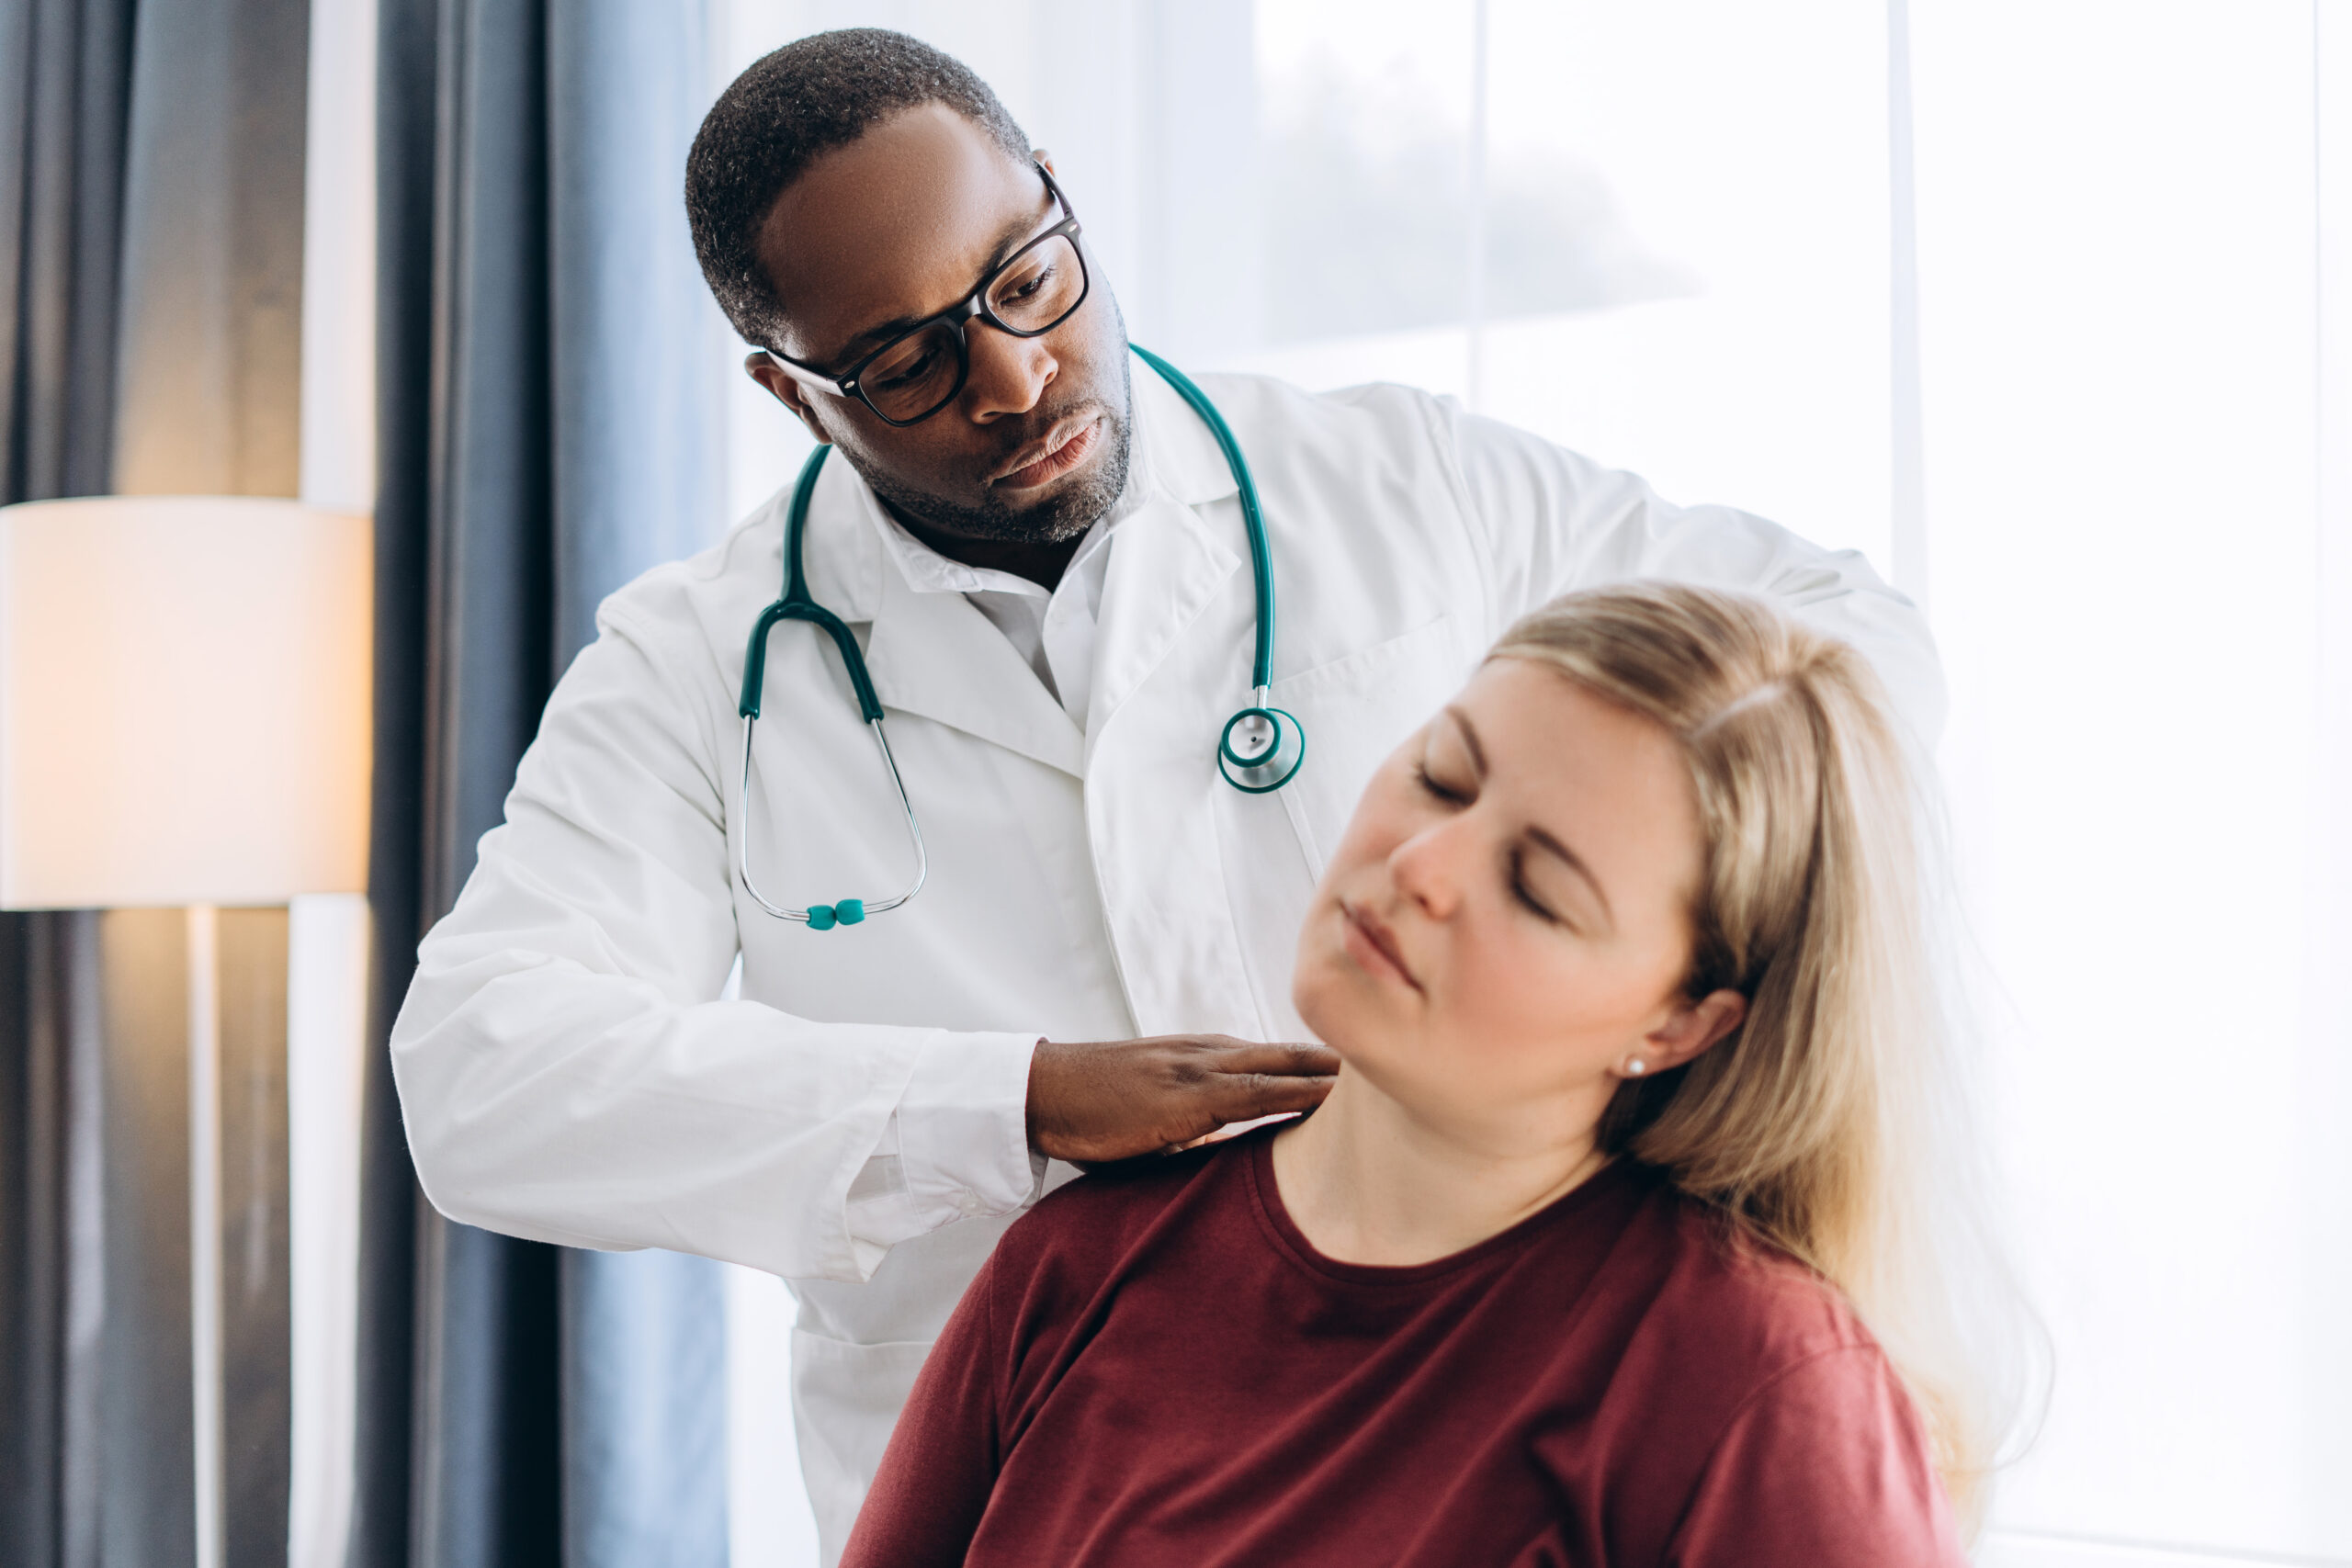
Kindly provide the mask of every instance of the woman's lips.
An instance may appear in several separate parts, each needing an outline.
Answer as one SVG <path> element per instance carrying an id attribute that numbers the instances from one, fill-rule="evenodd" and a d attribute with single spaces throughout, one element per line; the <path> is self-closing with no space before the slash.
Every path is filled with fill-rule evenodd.
<path id="1" fill-rule="evenodd" d="M 1023 490 L 1038 488 L 1074 469 L 1085 460 L 1098 442 L 1102 422 L 1099 413 L 1030 463 L 1001 475 L 991 482 L 991 488 L 1001 490 Z"/>
<path id="2" fill-rule="evenodd" d="M 1343 940 L 1349 953 L 1363 966 L 1376 974 L 1385 974 L 1418 992 L 1421 987 L 1406 967 L 1394 933 L 1375 917 L 1342 904 L 1341 908 L 1344 928 Z"/>

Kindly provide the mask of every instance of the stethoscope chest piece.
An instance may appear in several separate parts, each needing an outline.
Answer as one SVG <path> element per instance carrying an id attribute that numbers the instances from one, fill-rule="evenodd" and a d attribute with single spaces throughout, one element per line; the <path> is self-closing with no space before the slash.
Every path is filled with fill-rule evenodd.
<path id="1" fill-rule="evenodd" d="M 1298 772 L 1305 756 L 1305 733 L 1295 717 L 1284 710 L 1263 705 L 1263 693 L 1259 694 L 1261 705 L 1240 710 L 1228 720 L 1220 736 L 1217 750 L 1217 768 L 1228 783 L 1244 793 L 1265 794 L 1278 790 Z"/>

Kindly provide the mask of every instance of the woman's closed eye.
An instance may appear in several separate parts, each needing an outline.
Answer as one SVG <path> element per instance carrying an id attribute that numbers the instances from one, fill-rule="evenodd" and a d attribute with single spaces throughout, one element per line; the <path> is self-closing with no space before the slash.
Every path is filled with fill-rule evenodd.
<path id="1" fill-rule="evenodd" d="M 1532 890 L 1526 874 L 1524 847 L 1514 846 L 1509 855 L 1508 875 L 1512 894 L 1516 900 L 1535 916 L 1549 924 L 1562 924 L 1564 920 Z"/>
<path id="2" fill-rule="evenodd" d="M 1458 783 L 1442 780 L 1432 772 L 1429 761 L 1425 758 L 1415 764 L 1414 773 L 1417 784 L 1424 792 L 1436 798 L 1453 805 L 1461 806 L 1470 804 L 1476 797 L 1476 783 L 1463 781 Z"/>
<path id="3" fill-rule="evenodd" d="M 1478 794 L 1478 781 L 1475 771 L 1465 767 L 1453 772 L 1426 754 L 1413 765 L 1415 783 L 1428 795 L 1456 810 L 1475 803 Z M 1511 898 L 1532 915 L 1550 925 L 1566 925 L 1570 923 L 1533 886 L 1526 867 L 1526 845 L 1515 844 L 1509 852 L 1503 871 Z"/>
<path id="4" fill-rule="evenodd" d="M 1483 758 L 1455 714 L 1450 708 L 1439 716 L 1424 737 L 1421 752 L 1414 769 L 1418 784 L 1429 795 L 1455 806 L 1467 806 L 1477 798 L 1485 773 Z"/>

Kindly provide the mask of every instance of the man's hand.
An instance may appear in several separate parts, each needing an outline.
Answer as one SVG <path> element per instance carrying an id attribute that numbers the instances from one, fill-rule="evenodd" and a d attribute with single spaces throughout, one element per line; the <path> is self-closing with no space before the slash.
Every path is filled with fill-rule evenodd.
<path id="1" fill-rule="evenodd" d="M 1027 1123 L 1030 1145 L 1046 1156 L 1076 1162 L 1106 1162 L 1171 1149 L 1201 1138 L 1222 1125 L 1315 1108 L 1328 1093 L 1340 1065 L 1337 1055 L 1320 1043 L 1257 1043 L 1222 1035 L 1180 1035 L 1106 1043 L 1040 1043 L 1033 1058 L 1028 1085 Z"/>

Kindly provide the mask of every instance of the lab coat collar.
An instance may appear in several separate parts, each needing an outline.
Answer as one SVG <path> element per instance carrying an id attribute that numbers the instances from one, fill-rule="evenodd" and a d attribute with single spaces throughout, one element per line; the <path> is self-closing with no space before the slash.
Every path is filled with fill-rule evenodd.
<path id="1" fill-rule="evenodd" d="M 865 652 L 877 695 L 888 708 L 933 719 L 1076 775 L 1082 766 L 1083 738 L 1001 631 L 947 583 L 915 585 L 885 543 L 890 521 L 868 486 L 837 453 L 820 473 L 804 543 L 804 570 L 811 597 L 854 626 L 865 625 Z M 789 490 L 776 499 L 779 555 L 770 569 L 781 592 L 781 547 L 788 521 Z"/>
<path id="2" fill-rule="evenodd" d="M 835 453 L 820 475 L 805 545 L 804 565 L 812 596 L 848 622 L 872 621 L 882 603 L 885 575 L 901 572 L 921 592 L 969 591 L 928 575 L 954 566 L 908 538 L 847 460 Z M 1132 463 L 1127 491 L 1114 515 L 1122 520 L 1160 493 L 1190 507 L 1234 494 L 1239 486 L 1207 425 L 1159 375 L 1138 360 L 1131 360 Z M 788 485 L 775 500 L 780 539 L 792 489 Z M 906 548 L 893 551 L 893 535 L 903 537 Z M 928 556 L 928 562 L 901 558 Z"/>
<path id="3" fill-rule="evenodd" d="M 1079 775 L 1084 760 L 1080 731 L 1001 631 L 978 611 L 946 575 L 955 563 L 897 558 L 932 555 L 908 537 L 903 550 L 893 553 L 889 536 L 897 527 L 854 468 L 836 453 L 820 472 L 804 541 L 804 570 L 811 598 L 866 635 L 861 638 L 876 694 L 888 707 L 935 720 L 1069 773 Z M 771 594 L 781 592 L 790 488 L 773 501 L 777 551 L 766 565 Z"/>
<path id="4" fill-rule="evenodd" d="M 978 590 L 1008 586 L 999 572 L 981 572 L 937 553 L 905 531 L 861 479 L 854 485 L 858 521 L 853 531 L 871 547 L 875 588 L 873 606 L 859 617 L 872 622 L 865 655 L 877 694 L 886 706 L 927 717 L 1075 775 L 1083 766 L 1083 739 L 1079 728 L 1002 632 L 964 595 Z"/>
<path id="5" fill-rule="evenodd" d="M 880 604 L 873 618 L 867 660 L 877 695 L 887 707 L 920 715 L 1077 776 L 1083 768 L 1083 739 L 1078 728 L 1006 637 L 960 592 L 918 592 L 898 570 L 881 572 Z"/>
<path id="6" fill-rule="evenodd" d="M 868 487 L 838 455 L 820 477 L 805 551 L 810 592 L 846 621 L 872 623 L 866 655 L 877 694 L 886 705 L 935 720 L 1078 776 L 1084 771 L 1089 740 L 998 628 L 963 596 L 967 586 L 939 574 L 955 565 L 906 539 Z M 1209 427 L 1156 372 L 1137 362 L 1131 378 L 1135 463 L 1114 536 L 1100 613 L 1095 676 L 1087 728 L 1091 733 L 1138 688 L 1239 566 L 1240 558 L 1192 509 L 1238 491 L 1238 484 Z"/>
<path id="7" fill-rule="evenodd" d="M 871 622 L 882 604 L 884 577 L 891 570 L 878 525 L 885 519 L 877 499 L 845 458 L 837 452 L 829 457 L 818 480 L 806 533 L 803 561 L 808 591 L 816 602 L 849 623 Z M 790 485 L 775 499 L 780 539 L 788 533 Z"/>
<path id="8" fill-rule="evenodd" d="M 1154 369 L 1130 355 L 1136 463 L 1141 464 L 1143 482 L 1189 507 L 1237 493 L 1238 485 L 1210 428 Z"/>

